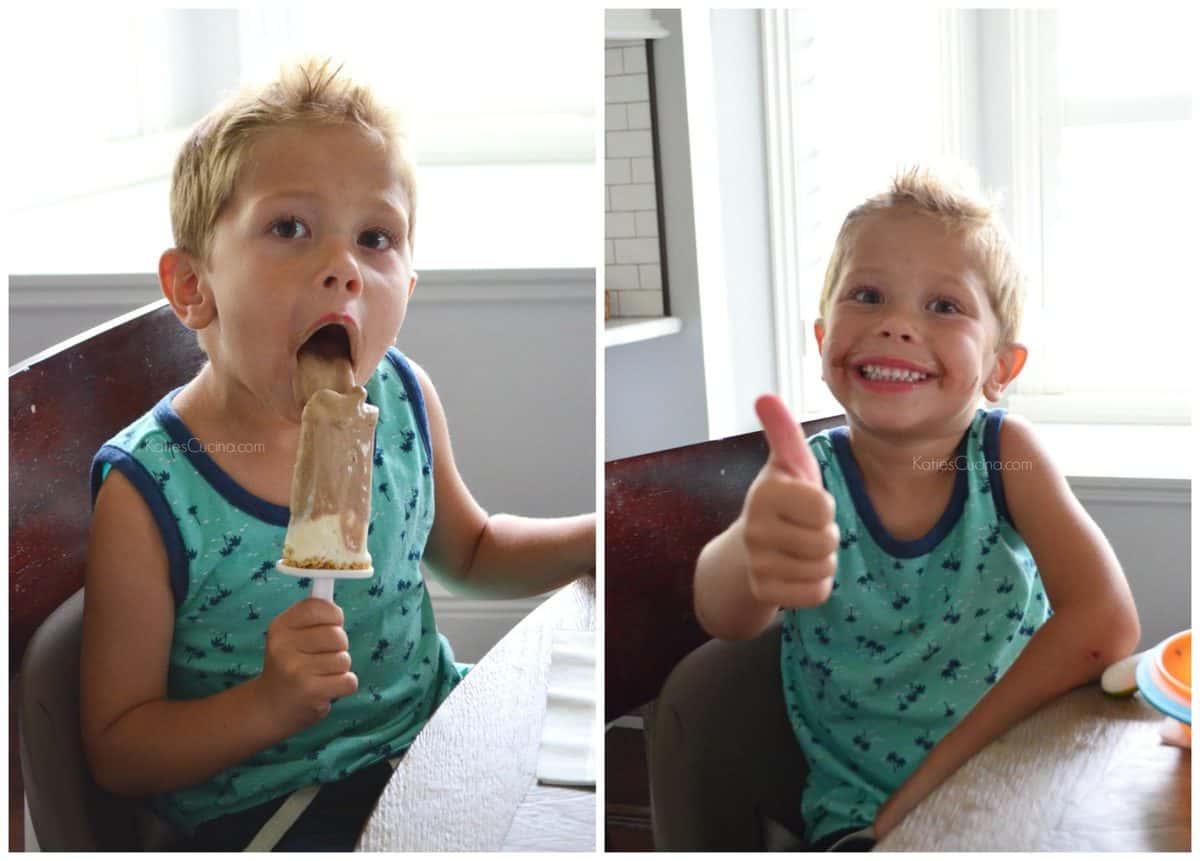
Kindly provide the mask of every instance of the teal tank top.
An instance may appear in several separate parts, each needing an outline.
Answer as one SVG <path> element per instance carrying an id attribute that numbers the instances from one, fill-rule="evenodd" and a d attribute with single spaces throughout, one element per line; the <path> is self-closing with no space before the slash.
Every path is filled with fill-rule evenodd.
<path id="1" fill-rule="evenodd" d="M 419 565 L 434 515 L 432 455 L 422 391 L 409 362 L 393 347 L 365 385 L 368 401 L 379 409 L 374 453 L 372 505 L 368 542 L 375 573 L 370 579 L 337 581 L 334 600 L 343 609 L 352 665 L 360 683 L 355 694 L 335 701 L 326 718 L 199 785 L 153 797 L 152 807 L 188 834 L 201 822 L 261 804 L 306 785 L 337 781 L 366 766 L 404 751 L 461 678 L 448 643 L 439 635 Z M 309 594 L 311 582 L 277 572 L 290 511 L 250 494 L 221 469 L 189 431 L 170 405 L 178 389 L 165 396 L 152 410 L 108 441 L 96 454 L 91 468 L 92 502 L 111 469 L 118 469 L 138 490 L 154 516 L 166 550 L 176 613 L 168 676 L 168 698 L 183 700 L 213 695 L 261 674 L 267 627 L 276 616 Z"/>
<path id="2" fill-rule="evenodd" d="M 968 713 L 1012 663 L 1051 612 L 1034 560 L 1010 520 L 1004 498 L 997 443 L 1004 410 L 980 410 L 964 435 L 957 452 L 955 485 L 947 508 L 927 536 L 909 542 L 890 536 L 874 511 L 850 448 L 847 427 L 834 428 L 808 439 L 827 490 L 834 497 L 841 540 L 834 586 L 829 600 L 819 607 L 787 610 L 782 627 L 782 680 L 790 721 L 810 767 L 801 807 L 809 842 L 842 830 L 871 825 L 880 806 L 910 776 L 927 752 Z"/>

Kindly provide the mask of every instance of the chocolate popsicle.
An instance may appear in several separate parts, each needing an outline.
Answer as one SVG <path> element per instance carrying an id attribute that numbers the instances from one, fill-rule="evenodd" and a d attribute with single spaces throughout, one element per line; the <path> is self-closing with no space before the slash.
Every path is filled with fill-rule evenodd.
<path id="1" fill-rule="evenodd" d="M 298 394 L 305 405 L 301 417 L 301 429 L 291 488 L 290 517 L 282 559 L 284 565 L 306 569 L 368 569 L 373 565 L 366 545 L 370 516 L 374 435 L 379 410 L 366 402 L 366 389 L 355 385 L 349 358 L 318 349 L 303 349 L 298 356 Z"/>

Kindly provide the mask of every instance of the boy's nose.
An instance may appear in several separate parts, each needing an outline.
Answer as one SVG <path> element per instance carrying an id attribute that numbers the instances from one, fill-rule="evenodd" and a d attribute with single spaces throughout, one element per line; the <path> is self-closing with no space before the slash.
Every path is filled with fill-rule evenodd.
<path id="1" fill-rule="evenodd" d="M 345 278 L 333 273 L 327 275 L 324 281 L 325 288 L 332 288 L 343 287 L 350 292 L 357 292 L 361 290 L 361 281 L 356 277 Z"/>
<path id="2" fill-rule="evenodd" d="M 913 338 L 911 333 L 896 327 L 885 326 L 880 333 L 883 337 L 891 337 L 895 336 L 898 340 L 905 342 L 911 342 Z"/>
<path id="3" fill-rule="evenodd" d="M 322 283 L 325 288 L 341 288 L 353 293 L 361 291 L 362 287 L 362 278 L 360 270 L 353 254 L 344 248 L 338 248 L 331 253 L 331 258 L 327 263 L 322 278 Z"/>
<path id="4" fill-rule="evenodd" d="M 891 313 L 881 323 L 879 333 L 882 337 L 893 338 L 907 343 L 913 341 L 915 334 L 914 326 L 903 313 Z"/>

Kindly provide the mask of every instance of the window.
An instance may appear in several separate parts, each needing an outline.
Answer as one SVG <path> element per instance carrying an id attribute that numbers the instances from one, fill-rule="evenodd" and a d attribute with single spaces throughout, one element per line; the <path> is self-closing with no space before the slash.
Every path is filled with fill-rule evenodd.
<path id="1" fill-rule="evenodd" d="M 804 416 L 827 415 L 841 410 L 823 382 L 813 328 L 828 258 L 845 213 L 869 196 L 882 191 L 899 168 L 950 154 L 942 89 L 946 61 L 941 52 L 940 33 L 946 13 L 931 9 L 871 7 L 869 22 L 858 9 L 828 5 L 806 10 L 775 10 L 763 12 L 766 111 L 778 383 L 781 396 Z"/>
<path id="2" fill-rule="evenodd" d="M 413 4 L 381 6 L 296 4 L 242 9 L 78 9 L 71 28 L 63 28 L 55 10 L 30 9 L 13 24 L 29 37 L 12 39 L 12 64 L 32 84 L 10 88 L 26 134 L 16 138 L 10 205 L 16 232 L 11 241 L 10 270 L 21 274 L 149 271 L 170 240 L 166 192 L 174 155 L 190 127 L 226 93 L 244 82 L 272 77 L 283 61 L 307 53 L 336 57 L 404 112 L 416 145 L 422 206 L 416 254 L 417 268 L 534 268 L 593 265 L 595 257 L 595 104 L 600 67 L 589 48 L 598 41 L 599 19 L 549 7 L 524 17 L 488 7 L 459 10 Z"/>
<path id="3" fill-rule="evenodd" d="M 1189 420 L 1190 367 L 1183 348 L 1192 342 L 1190 308 L 1196 281 L 1189 248 L 1195 217 L 1193 106 L 1189 75 L 1192 34 L 1180 7 L 1079 7 L 1038 14 L 1034 29 L 1041 53 L 1029 82 L 1036 96 L 1021 104 L 1040 113 L 1043 161 L 1030 186 L 1041 195 L 1025 203 L 1041 207 L 1040 292 L 1029 301 L 1033 346 L 1045 361 L 1033 362 L 1013 390 L 1012 406 L 1033 418 L 1119 422 L 1185 423 Z"/>
<path id="4" fill-rule="evenodd" d="M 842 216 L 854 204 L 883 188 L 897 166 L 947 157 L 974 165 L 985 188 L 999 193 L 1001 217 L 1013 233 L 1030 277 L 1022 339 L 1031 345 L 1031 360 L 1008 396 L 1008 406 L 1036 419 L 1067 422 L 1189 422 L 1189 362 L 1184 355 L 1195 277 L 1186 252 L 1195 189 L 1193 103 L 1188 74 L 1193 28 L 1185 7 L 1080 7 L 1060 10 L 869 10 L 764 11 L 764 40 L 779 380 L 781 394 L 808 416 L 837 408 L 822 382 L 812 327 L 825 266 Z"/>

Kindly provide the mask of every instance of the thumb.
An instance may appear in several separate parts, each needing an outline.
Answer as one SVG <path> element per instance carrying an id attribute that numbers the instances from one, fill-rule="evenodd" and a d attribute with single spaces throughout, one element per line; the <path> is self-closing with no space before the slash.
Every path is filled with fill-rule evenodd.
<path id="1" fill-rule="evenodd" d="M 775 395 L 768 394 L 760 397 L 755 404 L 755 409 L 766 436 L 773 461 L 780 468 L 796 477 L 813 482 L 821 482 L 820 470 L 814 457 L 797 424 L 784 403 Z"/>

